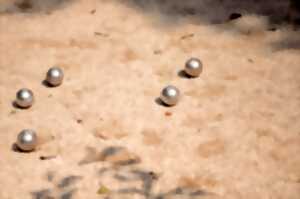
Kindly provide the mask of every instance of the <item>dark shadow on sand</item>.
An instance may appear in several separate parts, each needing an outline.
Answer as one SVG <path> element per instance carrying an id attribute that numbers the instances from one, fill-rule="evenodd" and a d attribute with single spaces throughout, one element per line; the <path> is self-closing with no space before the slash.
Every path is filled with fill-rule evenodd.
<path id="1" fill-rule="evenodd" d="M 157 105 L 162 106 L 167 108 L 174 107 L 165 103 L 158 97 L 154 100 Z"/>
<path id="2" fill-rule="evenodd" d="M 291 38 L 293 37 L 287 37 L 284 39 L 277 41 L 273 43 L 272 44 L 272 48 L 276 53 L 276 51 L 289 50 L 300 50 L 300 39 L 299 35 L 297 39 L 297 37 Z"/>
<path id="3" fill-rule="evenodd" d="M 184 0 L 186 1 L 178 0 L 114 0 L 127 6 L 133 8 L 150 17 L 157 20 L 154 20 L 158 27 L 164 28 L 177 27 L 184 23 L 196 24 L 202 24 L 211 25 L 223 30 L 225 29 L 223 25 L 233 20 L 239 20 L 245 16 L 243 15 L 254 15 L 266 17 L 268 20 L 268 24 L 265 31 L 275 31 L 280 28 L 293 27 L 295 32 L 299 27 L 296 22 L 300 22 L 300 1 L 296 0 L 289 1 L 287 0 L 280 0 L 276 1 L 272 0 L 198 0 Z M 280 38 L 277 44 L 274 45 L 275 50 L 294 49 L 299 49 L 299 42 L 289 41 L 290 33 L 286 32 L 286 38 Z M 292 17 L 296 15 L 296 19 Z M 298 37 L 300 40 L 300 33 Z"/>
<path id="4" fill-rule="evenodd" d="M 49 88 L 53 88 L 56 87 L 50 84 L 45 80 L 44 79 L 41 83 L 44 87 Z"/>
<path id="5" fill-rule="evenodd" d="M 244 14 L 255 14 L 259 15 L 268 16 L 272 23 L 280 23 L 285 21 L 286 19 L 290 4 L 288 0 L 280 0 L 276 1 L 272 0 L 216 0 L 184 0 L 186 1 L 178 0 L 116 0 L 128 6 L 135 8 L 146 14 L 160 14 L 159 19 L 165 22 L 169 23 L 164 25 L 177 25 L 180 18 L 186 17 L 190 17 L 190 20 L 194 23 L 200 22 L 204 22 L 210 24 L 216 24 L 223 23 L 231 19 L 236 19 L 240 17 Z"/>
<path id="6" fill-rule="evenodd" d="M 177 74 L 178 76 L 179 77 L 185 79 L 194 79 L 197 77 L 193 77 L 187 74 L 184 70 L 180 70 L 180 72 L 179 70 Z"/>
<path id="7" fill-rule="evenodd" d="M 12 0 L 11 2 L 1 3 L 0 4 L 0 14 L 2 13 L 6 14 L 23 13 L 29 13 L 33 14 L 38 13 L 43 13 L 50 14 L 54 11 L 58 9 L 61 9 L 70 4 L 76 1 L 77 0 Z"/>

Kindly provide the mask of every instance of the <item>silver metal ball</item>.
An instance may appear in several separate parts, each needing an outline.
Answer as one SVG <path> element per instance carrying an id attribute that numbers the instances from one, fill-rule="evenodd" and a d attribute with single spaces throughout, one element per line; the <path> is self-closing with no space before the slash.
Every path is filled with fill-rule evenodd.
<path id="1" fill-rule="evenodd" d="M 190 76 L 193 77 L 197 77 L 202 73 L 203 67 L 202 62 L 198 59 L 196 58 L 192 58 L 188 60 L 185 65 L 185 73 Z"/>
<path id="2" fill-rule="evenodd" d="M 61 69 L 57 67 L 53 67 L 49 69 L 46 76 L 46 80 L 49 85 L 54 86 L 58 86 L 63 83 L 64 74 L 62 70 L 63 69 Z"/>
<path id="3" fill-rule="evenodd" d="M 16 105 L 22 108 L 28 108 L 33 105 L 34 100 L 34 96 L 32 91 L 26 88 L 22 88 L 24 89 L 20 89 L 16 94 Z"/>
<path id="4" fill-rule="evenodd" d="M 23 151 L 32 151 L 36 148 L 37 144 L 37 136 L 34 130 L 29 129 L 25 129 L 20 132 L 17 138 L 17 143 L 16 143 L 18 148 Z"/>
<path id="5" fill-rule="evenodd" d="M 166 87 L 162 90 L 160 98 L 164 104 L 171 106 L 173 106 L 177 104 L 179 100 L 180 96 L 180 91 L 174 86 L 170 85 Z"/>

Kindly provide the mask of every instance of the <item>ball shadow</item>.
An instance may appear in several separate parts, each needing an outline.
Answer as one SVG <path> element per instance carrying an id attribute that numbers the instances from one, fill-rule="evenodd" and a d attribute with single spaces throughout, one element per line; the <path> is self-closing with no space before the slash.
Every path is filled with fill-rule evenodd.
<path id="1" fill-rule="evenodd" d="M 161 106 L 165 107 L 169 108 L 167 107 L 172 107 L 172 106 L 165 103 L 158 97 L 155 99 L 155 103 Z"/>
<path id="2" fill-rule="evenodd" d="M 44 79 L 41 83 L 44 87 L 49 88 L 53 88 L 56 87 L 50 84 L 45 80 Z"/>
<path id="3" fill-rule="evenodd" d="M 17 143 L 13 143 L 11 147 L 11 150 L 18 153 L 29 153 L 33 151 L 25 151 L 21 149 L 17 146 Z"/>
<path id="4" fill-rule="evenodd" d="M 16 109 L 20 109 L 25 110 L 30 108 L 32 106 L 27 107 L 23 107 L 19 106 L 15 100 L 10 104 Z"/>
<path id="5" fill-rule="evenodd" d="M 193 77 L 187 74 L 184 70 L 181 70 L 177 73 L 178 77 L 186 79 L 193 79 L 196 77 Z"/>

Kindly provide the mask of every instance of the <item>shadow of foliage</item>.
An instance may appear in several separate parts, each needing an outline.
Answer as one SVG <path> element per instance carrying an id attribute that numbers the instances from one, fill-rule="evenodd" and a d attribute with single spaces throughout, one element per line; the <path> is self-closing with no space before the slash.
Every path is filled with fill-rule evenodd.
<path id="1" fill-rule="evenodd" d="M 12 13 L 10 14 L 17 13 L 41 13 L 45 12 L 46 13 L 50 13 L 58 9 L 61 9 L 70 4 L 76 1 L 77 0 L 11 0 L 13 1 L 5 2 L 0 2 L 0 14 L 3 13 Z"/>

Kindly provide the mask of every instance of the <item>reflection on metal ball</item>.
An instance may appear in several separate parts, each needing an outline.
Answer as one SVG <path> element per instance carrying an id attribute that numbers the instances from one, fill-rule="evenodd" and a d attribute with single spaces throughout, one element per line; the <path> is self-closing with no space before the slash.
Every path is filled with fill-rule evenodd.
<path id="1" fill-rule="evenodd" d="M 58 86 L 63 83 L 64 74 L 62 70 L 63 69 L 61 69 L 57 67 L 53 67 L 49 69 L 46 76 L 46 82 L 51 86 Z"/>
<path id="2" fill-rule="evenodd" d="M 185 65 L 185 73 L 190 76 L 193 77 L 197 77 L 202 73 L 203 67 L 202 62 L 198 59 L 196 58 L 192 58 L 188 60 Z"/>
<path id="3" fill-rule="evenodd" d="M 33 105 L 34 100 L 34 96 L 32 91 L 28 89 L 24 88 L 22 89 L 21 89 L 17 92 L 16 97 L 16 105 L 22 108 L 28 108 Z"/>
<path id="4" fill-rule="evenodd" d="M 37 144 L 37 136 L 34 130 L 29 129 L 25 129 L 20 132 L 17 138 L 17 143 L 16 143 L 18 148 L 23 151 L 32 151 L 36 148 Z"/>
<path id="5" fill-rule="evenodd" d="M 180 96 L 180 92 L 179 89 L 178 89 L 174 86 L 169 85 L 169 86 L 166 87 L 162 90 L 160 98 L 164 104 L 171 106 L 173 106 L 177 104 L 179 100 Z"/>

